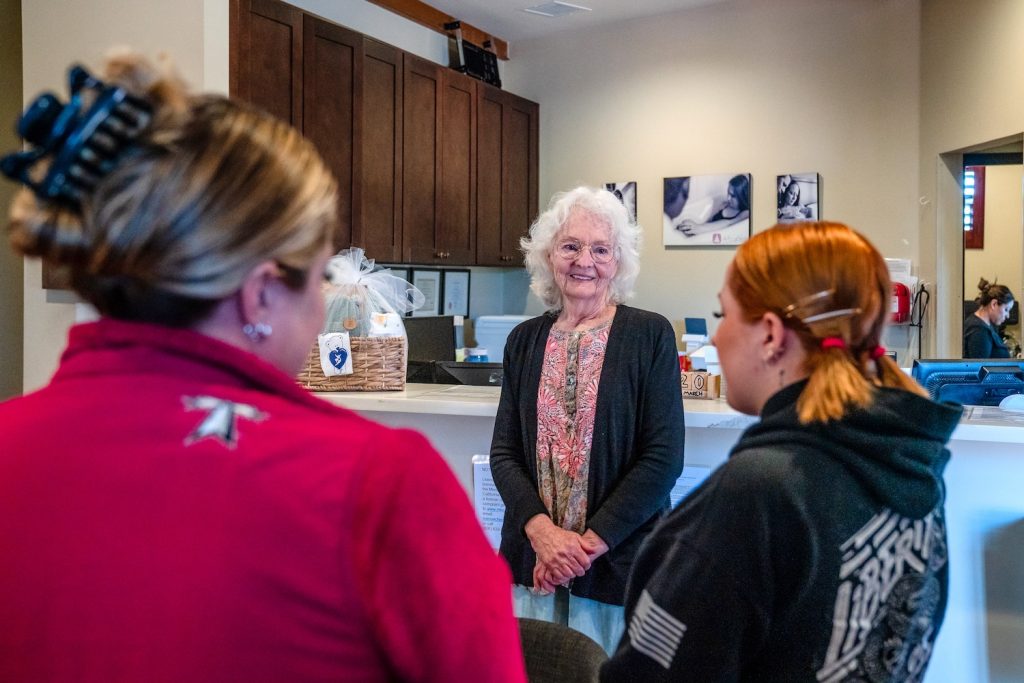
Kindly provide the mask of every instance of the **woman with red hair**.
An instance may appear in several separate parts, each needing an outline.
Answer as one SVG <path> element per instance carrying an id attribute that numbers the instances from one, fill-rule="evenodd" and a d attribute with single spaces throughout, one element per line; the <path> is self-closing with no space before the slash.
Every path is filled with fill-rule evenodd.
<path id="1" fill-rule="evenodd" d="M 890 281 L 883 257 L 862 235 L 839 223 L 804 223 L 760 232 L 738 249 L 719 295 L 722 319 L 714 338 L 728 386 L 728 403 L 735 409 L 761 418 L 742 435 L 725 464 L 681 503 L 645 542 L 634 566 L 626 596 L 627 631 L 601 680 L 686 681 L 920 681 L 944 615 L 948 589 L 943 470 L 949 456 L 945 445 L 960 417 L 960 408 L 936 403 L 885 354 L 880 342 L 887 321 Z"/>

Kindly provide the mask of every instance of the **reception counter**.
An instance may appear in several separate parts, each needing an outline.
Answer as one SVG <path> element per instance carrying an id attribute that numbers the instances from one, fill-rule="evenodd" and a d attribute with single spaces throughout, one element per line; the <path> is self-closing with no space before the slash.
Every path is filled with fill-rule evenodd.
<path id="1" fill-rule="evenodd" d="M 946 470 L 947 498 L 946 508 L 950 563 L 950 598 L 946 616 L 926 679 L 927 683 L 1024 681 L 1024 540 L 1024 415 L 1011 415 L 993 408 L 968 408 L 949 445 L 953 456 Z M 402 392 L 319 393 L 323 399 L 356 411 L 378 422 L 422 431 L 440 451 L 468 493 L 472 492 L 472 455 L 488 453 L 500 388 L 411 384 Z M 737 413 L 722 400 L 685 400 L 686 440 L 686 464 L 718 467 L 742 432 L 755 418 Z"/>

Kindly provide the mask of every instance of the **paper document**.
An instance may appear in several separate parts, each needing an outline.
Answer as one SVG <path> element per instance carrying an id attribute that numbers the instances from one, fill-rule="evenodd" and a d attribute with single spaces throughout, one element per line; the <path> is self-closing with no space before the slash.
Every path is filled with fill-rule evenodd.
<path id="1" fill-rule="evenodd" d="M 489 463 L 489 455 L 474 455 L 472 459 L 473 471 L 474 506 L 478 518 L 488 539 L 497 551 L 500 544 L 500 538 L 505 506 L 494 484 Z"/>
<path id="2" fill-rule="evenodd" d="M 502 523 L 505 510 L 505 506 L 494 484 L 489 463 L 489 455 L 474 455 L 472 459 L 473 471 L 473 501 L 477 516 L 489 541 L 495 549 L 499 548 Z M 673 508 L 688 494 L 709 476 L 712 468 L 705 466 L 686 466 L 670 492 L 670 503 Z"/>

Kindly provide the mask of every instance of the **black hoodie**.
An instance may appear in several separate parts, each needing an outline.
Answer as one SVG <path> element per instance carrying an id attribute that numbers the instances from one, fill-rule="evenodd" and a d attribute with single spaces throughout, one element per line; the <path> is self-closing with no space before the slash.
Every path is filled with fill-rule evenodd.
<path id="1" fill-rule="evenodd" d="M 765 404 L 760 421 L 746 430 L 724 464 L 672 512 L 645 542 L 634 565 L 626 595 L 627 630 L 615 654 L 602 671 L 602 681 L 812 681 L 920 681 L 945 612 L 948 578 L 942 472 L 950 456 L 945 446 L 961 415 L 959 406 L 941 405 L 898 389 L 878 389 L 871 408 L 853 411 L 840 421 L 800 425 L 795 406 L 805 381 L 782 389 Z"/>

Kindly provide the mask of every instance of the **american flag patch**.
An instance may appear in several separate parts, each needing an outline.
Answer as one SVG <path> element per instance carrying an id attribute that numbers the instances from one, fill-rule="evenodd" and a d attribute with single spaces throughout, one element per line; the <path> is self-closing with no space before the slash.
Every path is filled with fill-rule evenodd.
<path id="1" fill-rule="evenodd" d="M 681 622 L 655 603 L 648 592 L 643 590 L 628 628 L 630 643 L 637 651 L 650 657 L 668 671 L 687 627 Z"/>

